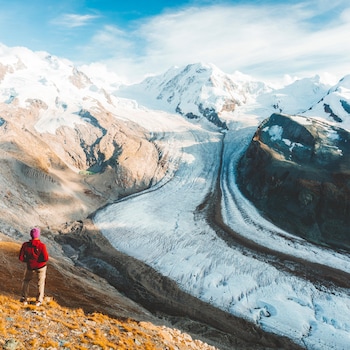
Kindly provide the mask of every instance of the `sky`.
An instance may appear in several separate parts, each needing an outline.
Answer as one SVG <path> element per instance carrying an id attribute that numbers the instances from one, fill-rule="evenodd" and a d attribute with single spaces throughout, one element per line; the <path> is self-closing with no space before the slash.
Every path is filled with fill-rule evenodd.
<path id="1" fill-rule="evenodd" d="M 46 51 L 53 55 L 69 59 L 76 65 L 85 65 L 98 62 L 104 64 L 122 79 L 131 82 L 138 81 L 149 75 L 164 73 L 170 67 L 200 62 L 211 63 L 230 75 L 236 71 L 264 80 L 281 79 L 286 76 L 301 77 L 330 73 L 340 78 L 350 72 L 350 46 L 347 39 L 350 29 L 350 3 L 346 0 L 267 1 L 231 0 L 127 1 L 71 0 L 36 0 L 28 1 L 16 0 L 8 1 L 0 0 L 0 43 L 10 47 L 24 46 L 34 51 Z"/>

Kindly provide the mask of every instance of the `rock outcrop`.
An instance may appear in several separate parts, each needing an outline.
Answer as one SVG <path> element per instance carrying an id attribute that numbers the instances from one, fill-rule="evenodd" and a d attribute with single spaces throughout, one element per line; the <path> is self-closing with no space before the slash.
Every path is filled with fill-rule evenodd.
<path id="1" fill-rule="evenodd" d="M 146 189 L 161 179 L 166 171 L 166 164 L 159 148 L 144 129 L 137 125 L 118 119 L 102 107 L 92 111 L 82 110 L 80 114 L 82 119 L 74 128 L 66 125 L 60 126 L 55 133 L 45 132 L 41 133 L 36 130 L 35 126 L 40 116 L 41 105 L 31 104 L 26 108 L 18 108 L 0 102 L 0 156 L 3 166 L 0 176 L 0 194 L 3 199 L 0 208 L 0 222 L 26 231 L 26 224 L 34 222 L 38 225 L 46 226 L 83 218 L 100 207 L 127 195 Z M 57 212 L 55 216 L 50 215 L 52 208 Z"/>
<path id="2" fill-rule="evenodd" d="M 238 165 L 238 182 L 242 191 L 267 218 L 282 228 L 315 243 L 350 250 L 350 138 L 350 134 L 346 131 L 317 120 L 299 116 L 291 116 L 279 114 L 273 114 L 260 125 L 249 146 Z"/>

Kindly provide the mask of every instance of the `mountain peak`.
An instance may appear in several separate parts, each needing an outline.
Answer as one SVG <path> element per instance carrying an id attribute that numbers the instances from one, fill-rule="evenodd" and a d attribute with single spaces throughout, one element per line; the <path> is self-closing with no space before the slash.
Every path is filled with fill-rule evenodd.
<path id="1" fill-rule="evenodd" d="M 190 119 L 206 119 L 220 128 L 227 128 L 223 115 L 228 112 L 233 112 L 236 107 L 246 103 L 248 97 L 251 92 L 256 91 L 256 88 L 246 82 L 235 82 L 233 77 L 223 72 L 212 63 L 192 63 L 182 67 L 173 67 L 163 74 L 157 76 L 149 77 L 139 84 L 124 86 L 113 94 L 122 97 L 132 98 L 136 96 L 138 101 L 145 106 L 149 108 L 165 110 L 172 113 L 176 112 Z"/>

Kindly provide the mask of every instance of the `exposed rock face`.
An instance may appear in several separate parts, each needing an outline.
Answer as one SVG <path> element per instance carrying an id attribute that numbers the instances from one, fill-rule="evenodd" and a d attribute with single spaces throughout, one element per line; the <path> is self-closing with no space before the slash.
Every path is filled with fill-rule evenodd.
<path id="1" fill-rule="evenodd" d="M 279 114 L 273 114 L 260 125 L 246 152 L 241 159 L 238 168 L 238 182 L 243 192 L 268 218 L 279 226 L 293 233 L 313 242 L 339 248 L 350 250 L 350 134 L 346 131 L 318 121 L 299 116 L 295 117 Z"/>
<path id="2" fill-rule="evenodd" d="M 0 221 L 20 229 L 29 223 L 45 226 L 83 218 L 100 207 L 121 197 L 147 188 L 162 178 L 166 169 L 166 164 L 156 143 L 151 141 L 147 131 L 136 125 L 117 119 L 103 108 L 89 112 L 83 109 L 80 113 L 83 122 L 72 127 L 60 126 L 55 133 L 38 133 L 34 127 L 43 104 L 30 103 L 29 108 L 14 108 L 10 105 L 0 103 L 0 159 L 3 165 L 0 175 L 0 194 L 2 201 L 0 208 Z M 51 215 L 52 208 L 55 208 L 56 216 Z"/>

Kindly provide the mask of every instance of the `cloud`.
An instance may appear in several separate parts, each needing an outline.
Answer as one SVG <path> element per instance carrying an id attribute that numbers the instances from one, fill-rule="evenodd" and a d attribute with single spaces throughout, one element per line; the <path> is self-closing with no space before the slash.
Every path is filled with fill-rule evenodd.
<path id="1" fill-rule="evenodd" d="M 133 45 L 133 43 L 128 33 L 124 31 L 116 26 L 106 25 L 93 36 L 91 40 L 93 47 L 97 47 L 104 48 L 104 52 L 105 51 L 116 54 L 123 52 L 128 52 Z"/>
<path id="2" fill-rule="evenodd" d="M 94 15 L 89 15 L 69 14 L 64 14 L 59 17 L 53 20 L 52 22 L 53 24 L 69 28 L 72 28 L 85 26 L 88 24 L 93 20 L 99 17 L 100 16 Z"/>
<path id="3" fill-rule="evenodd" d="M 349 16 L 350 6 L 341 1 L 334 0 L 331 5 L 325 1 L 310 1 L 290 4 L 286 3 L 270 5 L 222 5 L 202 7 L 190 7 L 148 18 L 135 22 L 133 27 L 127 31 L 110 27 L 106 27 L 93 37 L 91 46 L 105 44 L 109 53 L 108 59 L 100 58 L 114 70 L 122 69 L 136 78 L 151 73 L 161 73 L 173 65 L 183 65 L 199 61 L 213 63 L 229 74 L 237 70 L 250 75 L 261 77 L 284 76 L 284 74 L 299 75 L 311 75 L 328 71 L 336 74 L 345 75 L 350 68 L 346 58 L 350 56 L 350 49 L 347 38 L 350 29 Z M 116 51 L 114 56 L 111 48 Z"/>

